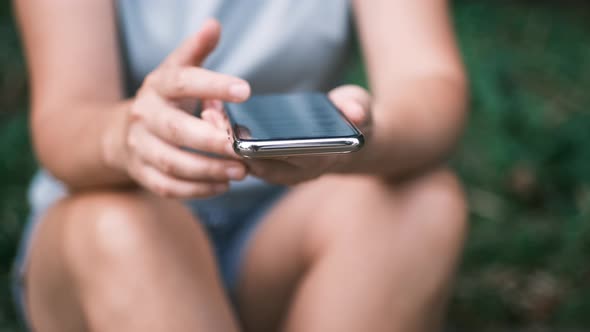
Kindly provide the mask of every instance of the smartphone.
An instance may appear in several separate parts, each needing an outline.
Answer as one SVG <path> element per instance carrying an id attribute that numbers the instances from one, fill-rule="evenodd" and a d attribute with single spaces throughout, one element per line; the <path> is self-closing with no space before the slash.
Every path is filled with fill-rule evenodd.
<path id="1" fill-rule="evenodd" d="M 247 158 L 265 158 L 282 157 L 298 155 L 307 155 L 341 153 L 348 153 L 360 150 L 364 143 L 364 138 L 360 130 L 345 117 L 343 113 L 334 106 L 324 93 L 293 93 L 285 94 L 254 95 L 244 103 L 226 103 L 225 107 L 233 132 L 233 146 L 236 153 Z"/>

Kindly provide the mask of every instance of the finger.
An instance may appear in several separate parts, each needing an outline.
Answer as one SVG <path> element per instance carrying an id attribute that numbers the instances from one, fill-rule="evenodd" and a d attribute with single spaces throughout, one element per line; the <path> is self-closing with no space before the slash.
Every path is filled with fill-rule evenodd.
<path id="1" fill-rule="evenodd" d="M 141 146 L 135 147 L 139 157 L 146 163 L 156 168 L 163 173 L 171 175 L 177 178 L 196 181 L 219 181 L 226 182 L 230 180 L 242 180 L 246 175 L 246 170 L 245 165 L 237 161 L 208 157 L 200 154 L 184 151 L 176 147 L 170 145 L 162 141 L 145 130 L 139 127 L 133 134 L 138 136 L 136 140 L 141 142 Z"/>
<path id="2" fill-rule="evenodd" d="M 218 127 L 216 123 L 213 114 L 212 116 L 212 111 L 209 109 L 204 109 L 201 113 L 200 118 L 201 116 L 201 119 L 211 124 L 216 127 L 216 128 L 221 130 L 223 128 Z"/>
<path id="3" fill-rule="evenodd" d="M 223 122 L 223 118 L 221 118 L 219 114 L 215 110 L 211 109 L 206 109 L 202 111 L 201 116 L 202 119 L 210 123 L 220 130 L 226 131 L 226 127 Z"/>
<path id="4" fill-rule="evenodd" d="M 224 105 L 222 101 L 218 99 L 208 99 L 203 101 L 203 109 L 210 109 L 214 111 L 218 112 L 222 114 L 222 116 L 225 116 L 224 107 Z"/>
<path id="5" fill-rule="evenodd" d="M 367 90 L 357 85 L 353 85 L 349 84 L 338 87 L 329 92 L 329 98 L 346 99 L 352 99 L 358 102 L 364 108 L 368 109 L 371 105 L 371 96 Z"/>
<path id="6" fill-rule="evenodd" d="M 223 113 L 223 104 L 220 100 L 216 99 L 207 99 L 202 102 L 203 107 L 203 111 L 201 113 L 201 118 L 211 123 L 219 129 L 225 130 L 219 118 L 223 118 L 224 114 L 220 116 L 219 113 Z"/>
<path id="7" fill-rule="evenodd" d="M 138 171 L 137 177 L 140 184 L 149 190 L 163 197 L 172 198 L 204 198 L 220 194 L 229 190 L 229 184 L 217 182 L 212 183 L 200 182 L 192 182 L 180 180 L 163 173 L 157 169 L 148 165 L 143 165 Z"/>
<path id="8" fill-rule="evenodd" d="M 211 106 L 217 126 L 224 129 L 224 130 L 229 131 L 231 127 L 231 125 L 228 117 L 225 111 L 224 110 L 224 105 L 222 101 L 220 100 L 212 100 L 212 102 Z"/>
<path id="9" fill-rule="evenodd" d="M 368 91 L 359 86 L 353 85 L 344 85 L 333 90 L 329 93 L 329 97 L 334 104 L 352 121 L 356 124 L 361 124 L 367 121 L 370 115 L 371 97 Z"/>
<path id="10" fill-rule="evenodd" d="M 238 158 L 227 138 L 227 133 L 214 127 L 213 125 L 196 117 L 175 108 L 163 102 L 156 96 L 151 96 L 145 95 L 132 105 L 131 112 L 135 118 L 145 124 L 149 131 L 158 137 L 175 146 L 180 146 L 232 158 Z"/>
<path id="11" fill-rule="evenodd" d="M 218 111 L 223 111 L 223 103 L 221 100 L 217 99 L 210 99 L 206 101 L 208 108 L 211 108 Z"/>
<path id="12" fill-rule="evenodd" d="M 236 77 L 219 73 L 196 67 L 169 67 L 160 69 L 150 74 L 146 80 L 147 85 L 154 89 L 162 96 L 175 99 L 182 98 L 219 99 L 234 102 L 244 102 L 250 95 L 250 85 L 245 81 Z"/>
<path id="13" fill-rule="evenodd" d="M 224 131 L 229 135 L 230 134 L 229 130 L 230 126 L 229 120 L 223 111 L 219 111 L 212 108 L 208 108 L 203 111 L 201 115 L 203 119 L 213 124 L 217 128 Z"/>
<path id="14" fill-rule="evenodd" d="M 214 50 L 220 38 L 221 30 L 221 26 L 217 20 L 213 19 L 208 19 L 203 24 L 200 30 L 195 34 L 187 39 L 163 61 L 165 65 L 182 66 L 200 66 L 207 56 Z"/>
<path id="15" fill-rule="evenodd" d="M 365 123 L 368 115 L 367 113 L 359 103 L 353 100 L 347 99 L 341 99 L 337 100 L 332 101 L 338 109 L 344 113 L 347 118 L 356 125 L 361 125 Z"/>

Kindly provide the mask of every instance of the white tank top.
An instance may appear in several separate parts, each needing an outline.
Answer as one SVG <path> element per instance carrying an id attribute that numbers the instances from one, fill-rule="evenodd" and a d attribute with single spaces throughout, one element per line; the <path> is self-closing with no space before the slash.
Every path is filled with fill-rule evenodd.
<path id="1" fill-rule="evenodd" d="M 147 74 L 157 67 L 160 62 L 186 38 L 195 33 L 207 18 L 214 17 L 222 23 L 222 36 L 219 46 L 204 63 L 204 67 L 216 71 L 241 77 L 249 81 L 254 93 L 317 90 L 326 91 L 335 86 L 341 78 L 350 42 L 350 15 L 349 0 L 137 0 L 117 0 L 119 33 L 121 38 L 122 57 L 125 61 L 129 95 L 133 95 Z M 42 169 L 34 179 L 30 189 L 29 196 L 33 212 L 43 210 L 66 193 L 64 186 Z M 232 184 L 232 191 L 236 193 L 245 190 L 264 190 L 265 183 L 258 179 L 249 176 L 246 180 Z"/>
<path id="2" fill-rule="evenodd" d="M 349 39 L 349 0 L 192 0 L 118 0 L 118 9 L 121 30 L 128 62 L 128 68 L 133 87 L 137 87 L 146 75 L 186 38 L 194 34 L 208 17 L 216 17 L 223 26 L 221 42 L 203 66 L 219 72 L 242 77 L 251 83 L 254 93 L 265 92 L 284 92 L 298 90 L 326 90 L 334 86 L 341 74 Z"/>

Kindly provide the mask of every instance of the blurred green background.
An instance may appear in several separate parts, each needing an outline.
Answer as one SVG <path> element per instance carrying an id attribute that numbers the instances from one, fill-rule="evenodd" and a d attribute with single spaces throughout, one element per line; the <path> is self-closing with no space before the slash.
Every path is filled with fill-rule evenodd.
<path id="1" fill-rule="evenodd" d="M 590 328 L 590 180 L 590 112 L 587 107 L 590 102 L 590 29 L 590 4 L 583 1 L 505 1 L 466 0 L 454 2 L 455 20 L 464 57 L 470 74 L 472 94 L 470 122 L 462 145 L 453 162 L 466 185 L 471 205 L 471 230 L 450 309 L 449 325 L 461 331 L 487 331 L 523 327 L 538 329 Z M 8 3 L 0 3 L 0 302 L 0 331 L 19 330 L 9 291 L 10 269 L 19 235 L 27 212 L 25 197 L 27 184 L 36 167 L 27 132 L 27 95 L 24 63 Z M 363 83 L 362 68 L 358 64 L 351 69 L 351 78 Z"/>

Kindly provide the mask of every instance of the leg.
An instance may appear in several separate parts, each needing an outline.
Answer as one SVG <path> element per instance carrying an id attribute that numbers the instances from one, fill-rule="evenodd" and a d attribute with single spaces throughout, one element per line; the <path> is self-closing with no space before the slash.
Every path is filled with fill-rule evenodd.
<path id="1" fill-rule="evenodd" d="M 331 176 L 298 187 L 273 210 L 257 232 L 248 251 L 239 288 L 239 305 L 245 326 L 250 331 L 275 331 L 282 327 L 287 331 L 431 331 L 440 327 L 457 259 L 461 250 L 466 226 L 465 204 L 460 187 L 453 176 L 446 171 L 436 171 L 403 184 L 386 183 L 369 177 Z"/>
<path id="2" fill-rule="evenodd" d="M 35 235 L 27 276 L 28 301 L 29 315 L 36 330 L 45 331 L 237 331 L 236 323 L 221 287 L 210 247 L 204 234 L 190 212 L 177 202 L 162 199 L 138 192 L 119 193 L 104 192 L 80 194 L 64 199 L 49 210 Z"/>

